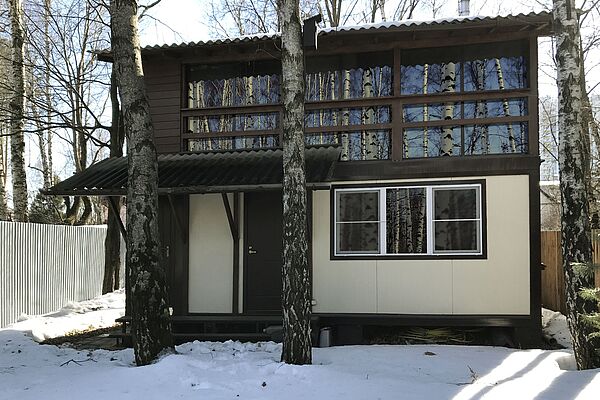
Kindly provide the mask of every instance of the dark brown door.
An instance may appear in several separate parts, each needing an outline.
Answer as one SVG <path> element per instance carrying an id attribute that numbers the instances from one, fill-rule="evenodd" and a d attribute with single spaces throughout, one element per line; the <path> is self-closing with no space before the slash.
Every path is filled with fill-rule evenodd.
<path id="1" fill-rule="evenodd" d="M 189 250 L 187 238 L 181 232 L 188 232 L 189 208 L 189 196 L 185 195 L 171 197 L 172 207 L 167 196 L 159 196 L 159 227 L 161 244 L 163 251 L 163 259 L 169 291 L 170 305 L 173 309 L 174 315 L 184 315 L 188 314 L 188 258 Z M 180 221 L 175 221 L 174 209 Z"/>
<path id="2" fill-rule="evenodd" d="M 282 285 L 281 281 L 282 259 L 282 202 L 281 191 L 271 192 L 252 192 L 244 194 L 245 226 L 245 241 L 244 245 L 245 255 L 245 303 L 245 312 L 258 314 L 281 313 L 281 301 Z"/>

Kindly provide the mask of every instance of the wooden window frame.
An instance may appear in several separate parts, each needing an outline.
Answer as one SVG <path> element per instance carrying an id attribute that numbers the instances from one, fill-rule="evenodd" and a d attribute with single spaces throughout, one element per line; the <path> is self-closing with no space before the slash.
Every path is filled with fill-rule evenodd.
<path id="1" fill-rule="evenodd" d="M 404 129 L 430 126 L 465 125 L 481 125 L 528 122 L 528 151 L 524 153 L 509 153 L 513 156 L 537 155 L 539 148 L 537 130 L 537 42 L 535 37 L 518 39 L 522 41 L 529 41 L 529 51 L 522 54 L 527 64 L 527 87 L 520 89 L 496 90 L 425 94 L 400 95 L 402 56 L 402 51 L 414 49 L 400 45 L 389 50 L 392 54 L 392 95 L 373 98 L 362 98 L 335 100 L 311 101 L 305 102 L 305 110 L 313 110 L 343 108 L 359 108 L 373 106 L 389 106 L 391 111 L 391 122 L 384 124 L 358 125 L 345 125 L 305 128 L 306 134 L 376 130 L 390 130 L 390 161 L 405 161 L 403 145 Z M 437 103 L 512 99 L 514 98 L 525 98 L 528 105 L 528 115 L 471 119 L 460 119 L 420 122 L 403 122 L 404 105 L 413 104 L 430 104 Z M 191 139 L 206 139 L 222 137 L 245 136 L 279 135 L 281 143 L 282 135 L 281 126 L 273 130 L 251 131 L 216 132 L 208 134 L 185 134 L 185 119 L 189 117 L 277 112 L 281 121 L 283 108 L 281 104 L 248 105 L 200 108 L 189 108 L 185 107 L 180 109 L 181 128 L 180 139 L 182 153 L 198 153 L 187 151 L 187 142 Z M 187 79 L 186 72 L 188 64 L 182 64 L 182 97 L 187 100 Z M 454 158 L 475 157 L 485 157 L 486 155 L 461 155 Z"/>

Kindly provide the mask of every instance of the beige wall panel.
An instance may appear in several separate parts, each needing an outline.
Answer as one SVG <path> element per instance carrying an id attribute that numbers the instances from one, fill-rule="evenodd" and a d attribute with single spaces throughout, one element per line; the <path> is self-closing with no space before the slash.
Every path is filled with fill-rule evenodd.
<path id="1" fill-rule="evenodd" d="M 529 314 L 530 297 L 529 268 L 530 264 L 529 239 L 529 188 L 528 175 L 487 177 L 486 193 L 487 205 L 487 230 L 488 260 L 453 260 L 454 314 Z"/>
<path id="2" fill-rule="evenodd" d="M 194 313 L 232 313 L 233 244 L 226 214 L 222 199 L 221 194 L 190 195 L 189 260 L 189 311 Z M 233 200 L 230 196 L 230 203 L 233 204 Z"/>
<path id="3" fill-rule="evenodd" d="M 448 260 L 378 260 L 377 267 L 378 313 L 425 314 L 452 314 L 452 262 Z"/>
<path id="4" fill-rule="evenodd" d="M 313 298 L 317 303 L 313 308 L 313 312 L 338 313 L 375 313 L 377 296 L 376 279 L 376 261 L 330 261 L 330 200 L 329 191 L 315 191 L 313 195 Z"/>
<path id="5" fill-rule="evenodd" d="M 506 176 L 451 178 L 438 178 L 434 181 L 451 180 L 455 181 L 481 179 L 486 179 L 486 198 L 488 259 L 484 260 L 423 260 L 329 261 L 330 249 L 330 202 L 329 191 L 314 191 L 313 210 L 314 235 L 313 240 L 314 297 L 317 301 L 314 312 L 349 312 L 453 314 L 529 314 L 529 195 L 528 176 L 524 175 Z M 401 183 L 428 180 L 395 180 L 384 183 Z"/>

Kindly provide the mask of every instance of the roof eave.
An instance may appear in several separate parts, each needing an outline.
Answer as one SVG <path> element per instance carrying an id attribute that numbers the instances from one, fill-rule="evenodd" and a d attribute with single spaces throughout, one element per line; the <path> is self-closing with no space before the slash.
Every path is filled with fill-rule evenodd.
<path id="1" fill-rule="evenodd" d="M 435 21 L 398 21 L 396 26 L 393 22 L 383 26 L 379 24 L 370 24 L 359 26 L 343 26 L 336 29 L 330 28 L 319 31 L 318 36 L 342 36 L 372 33 L 379 31 L 383 33 L 449 30 L 460 30 L 485 27 L 519 26 L 524 30 L 535 36 L 549 36 L 553 34 L 552 19 L 552 14 L 547 12 L 522 14 L 508 16 L 486 17 L 475 17 L 460 19 L 447 18 Z M 271 43 L 279 39 L 279 34 L 265 34 L 253 36 L 247 36 L 236 38 L 211 40 L 204 42 L 194 42 L 148 46 L 142 48 L 142 55 L 154 55 L 159 53 L 188 51 L 200 48 L 217 48 L 223 46 L 236 46 L 261 43 Z M 114 62 L 110 50 L 100 50 L 95 52 L 99 61 Z"/>

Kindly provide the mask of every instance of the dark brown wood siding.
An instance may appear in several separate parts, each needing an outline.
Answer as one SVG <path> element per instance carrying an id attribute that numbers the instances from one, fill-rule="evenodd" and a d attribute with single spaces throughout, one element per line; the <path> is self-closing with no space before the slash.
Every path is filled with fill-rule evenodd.
<path id="1" fill-rule="evenodd" d="M 151 109 L 152 120 L 154 125 L 154 135 L 156 148 L 158 153 L 176 153 L 180 151 L 180 127 L 181 121 L 180 117 L 181 101 L 181 68 L 178 60 L 168 59 L 160 59 L 153 58 L 149 59 L 144 59 L 144 68 L 146 87 Z"/>

